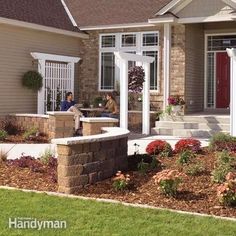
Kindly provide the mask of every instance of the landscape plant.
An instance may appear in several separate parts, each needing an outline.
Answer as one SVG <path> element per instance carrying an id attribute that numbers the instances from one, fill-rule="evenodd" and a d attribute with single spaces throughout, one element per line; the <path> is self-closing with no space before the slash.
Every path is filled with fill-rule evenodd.
<path id="1" fill-rule="evenodd" d="M 126 174 L 126 175 L 124 174 L 120 171 L 119 170 L 116 174 L 116 176 L 112 179 L 113 183 L 112 185 L 115 190 L 118 191 L 123 191 L 128 188 L 128 187 L 130 183 L 130 175 Z"/>
<path id="2" fill-rule="evenodd" d="M 143 67 L 141 66 L 133 66 L 135 67 L 131 67 L 128 72 L 128 87 L 129 91 L 135 92 L 138 93 L 142 92 L 143 88 L 143 83 L 145 82 L 144 77 L 145 77 L 145 73 Z"/>
<path id="3" fill-rule="evenodd" d="M 15 119 L 14 119 L 9 116 L 7 116 L 6 119 L 1 122 L 1 128 L 6 131 L 8 135 L 18 135 L 16 134 L 20 133 L 20 128 L 16 123 Z"/>
<path id="4" fill-rule="evenodd" d="M 217 189 L 217 196 L 221 204 L 228 206 L 235 206 L 236 204 L 236 173 L 234 172 L 229 172 L 226 176 L 225 178 L 226 180 L 223 184 L 219 185 Z"/>
<path id="5" fill-rule="evenodd" d="M 163 156 L 172 156 L 173 151 L 171 145 L 167 142 L 163 140 L 155 140 L 148 144 L 146 148 L 146 152 L 150 155 L 159 155 L 166 154 Z"/>
<path id="6" fill-rule="evenodd" d="M 188 164 L 195 156 L 195 154 L 190 150 L 186 150 L 182 152 L 179 154 L 179 156 L 178 161 L 177 159 L 178 164 L 185 165 L 183 164 Z"/>
<path id="7" fill-rule="evenodd" d="M 38 132 L 38 129 L 34 127 L 31 128 L 27 130 L 23 133 L 23 137 L 26 141 L 27 140 L 31 138 L 36 136 Z"/>
<path id="8" fill-rule="evenodd" d="M 233 171 L 234 158 L 230 156 L 229 152 L 227 151 L 223 151 L 219 153 L 218 154 L 217 159 L 214 170 L 213 170 L 211 174 L 212 178 L 212 181 L 218 183 L 223 183 L 225 180 L 226 176 L 229 172 Z"/>
<path id="9" fill-rule="evenodd" d="M 197 176 L 201 174 L 205 171 L 205 168 L 203 164 L 199 162 L 198 163 L 194 163 L 189 165 L 185 168 L 185 173 L 188 175 L 193 176 Z"/>
<path id="10" fill-rule="evenodd" d="M 35 91 L 37 91 L 41 89 L 43 85 L 43 78 L 41 74 L 39 72 L 35 71 L 29 71 L 25 73 L 22 78 L 22 82 L 23 86 L 24 86 Z"/>
<path id="11" fill-rule="evenodd" d="M 201 142 L 199 140 L 191 138 L 188 138 L 184 139 L 180 139 L 175 145 L 175 152 L 177 153 L 181 153 L 186 151 L 190 151 L 194 153 L 199 153 L 201 150 Z"/>
<path id="12" fill-rule="evenodd" d="M 209 148 L 212 151 L 221 151 L 226 150 L 234 152 L 236 152 L 236 137 L 234 137 L 228 134 L 219 132 L 219 133 L 216 134 L 210 139 Z"/>
<path id="13" fill-rule="evenodd" d="M 5 130 L 0 130 L 0 141 L 1 141 L 5 140 L 8 134 L 7 133 Z"/>
<path id="14" fill-rule="evenodd" d="M 186 176 L 186 175 L 176 170 L 167 169 L 160 172 L 153 176 L 154 182 L 159 185 L 159 189 L 167 196 L 175 197 L 177 194 L 179 185 Z"/>

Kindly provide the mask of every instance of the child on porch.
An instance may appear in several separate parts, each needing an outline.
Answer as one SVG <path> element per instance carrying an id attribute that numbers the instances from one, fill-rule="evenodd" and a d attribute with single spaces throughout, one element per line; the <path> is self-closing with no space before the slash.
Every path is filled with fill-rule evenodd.
<path id="1" fill-rule="evenodd" d="M 75 117 L 75 132 L 76 134 L 79 133 L 80 127 L 80 117 L 83 117 L 83 113 L 76 107 L 76 104 L 74 100 L 73 101 L 73 96 L 72 92 L 67 92 L 66 94 L 66 98 L 61 104 L 61 111 L 63 111 L 74 112 L 75 114 L 74 119 Z"/>

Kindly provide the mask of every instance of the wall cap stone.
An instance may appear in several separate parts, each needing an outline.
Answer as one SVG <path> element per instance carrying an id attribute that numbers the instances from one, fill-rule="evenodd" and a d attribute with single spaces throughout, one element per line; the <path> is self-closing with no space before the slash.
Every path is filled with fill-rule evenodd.
<path id="1" fill-rule="evenodd" d="M 73 137 L 67 138 L 53 139 L 50 141 L 54 144 L 65 145 L 71 145 L 87 143 L 97 142 L 114 140 L 122 138 L 128 137 L 129 132 L 130 134 L 129 130 L 117 127 L 108 127 L 100 129 L 105 132 L 105 133 L 94 135 L 85 136 L 79 137 Z"/>
<path id="2" fill-rule="evenodd" d="M 118 119 L 106 117 L 87 117 L 83 118 L 80 118 L 80 121 L 90 123 L 101 123 L 105 122 L 110 123 L 110 122 L 112 123 L 117 122 L 118 124 L 119 120 Z"/>
<path id="3" fill-rule="evenodd" d="M 24 113 L 19 113 L 15 114 L 9 114 L 9 116 L 21 117 L 25 117 L 40 118 L 49 118 L 49 115 L 36 114 Z"/>
<path id="4" fill-rule="evenodd" d="M 56 111 L 52 112 L 47 112 L 48 115 L 55 116 L 73 116 L 76 114 L 74 112 L 60 111 Z"/>

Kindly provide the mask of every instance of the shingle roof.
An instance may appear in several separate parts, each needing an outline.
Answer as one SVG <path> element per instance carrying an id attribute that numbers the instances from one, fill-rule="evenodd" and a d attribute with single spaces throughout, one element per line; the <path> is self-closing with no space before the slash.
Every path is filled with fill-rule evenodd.
<path id="1" fill-rule="evenodd" d="M 46 26 L 52 27 L 65 30 L 74 31 L 78 31 L 77 27 L 74 27 L 67 14 L 60 0 L 0 0 L 0 17 L 8 18 L 41 25 Z"/>
<path id="2" fill-rule="evenodd" d="M 71 12 L 79 27 L 93 26 L 108 25 L 120 24 L 139 23 L 147 23 L 149 18 L 151 18 L 162 8 L 173 0 L 65 0 L 66 3 Z"/>

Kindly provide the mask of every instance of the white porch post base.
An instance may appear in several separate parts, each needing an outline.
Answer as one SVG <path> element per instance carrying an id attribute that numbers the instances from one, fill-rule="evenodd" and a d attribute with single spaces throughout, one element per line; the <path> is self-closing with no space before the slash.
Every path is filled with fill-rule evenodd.
<path id="1" fill-rule="evenodd" d="M 235 97 L 236 91 L 236 50 L 234 49 L 227 49 L 227 52 L 229 56 L 231 59 L 231 68 L 230 91 L 230 128 L 230 134 L 235 137 L 236 137 L 236 95 Z"/>
<path id="2" fill-rule="evenodd" d="M 144 63 L 145 79 L 144 85 L 143 88 L 143 111 L 142 116 L 143 120 L 142 125 L 142 133 L 147 135 L 150 134 L 150 78 L 150 64 L 148 63 Z"/>

